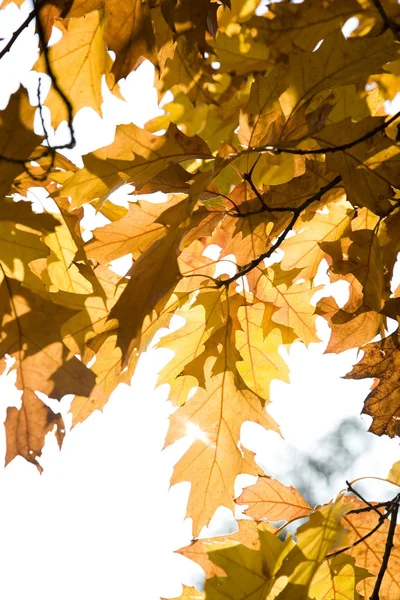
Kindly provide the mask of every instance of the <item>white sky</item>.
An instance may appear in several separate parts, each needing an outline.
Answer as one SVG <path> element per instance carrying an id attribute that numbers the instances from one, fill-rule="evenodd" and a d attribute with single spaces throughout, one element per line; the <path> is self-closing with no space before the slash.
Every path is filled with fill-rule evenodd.
<path id="1" fill-rule="evenodd" d="M 201 570 L 173 551 L 187 544 L 191 537 L 191 522 L 184 520 L 189 484 L 181 484 L 168 490 L 172 466 L 190 442 L 184 440 L 162 452 L 171 406 L 167 401 L 167 387 L 154 389 L 158 371 L 172 353 L 166 350 L 151 350 L 143 356 L 131 386 L 122 385 L 114 392 L 102 415 L 99 411 L 69 433 L 60 453 L 52 435 L 48 436 L 42 459 L 44 473 L 40 476 L 34 467 L 19 458 L 0 471 L 0 565 L 0 596 L 10 600 L 34 599 L 49 600 L 133 599 L 148 600 L 181 595 L 181 582 L 189 583 L 201 580 Z M 246 424 L 242 431 L 242 443 L 257 453 L 257 458 L 268 474 L 277 476 L 285 483 L 292 483 L 286 477 L 288 447 L 317 452 L 318 440 L 334 429 L 342 418 L 359 415 L 371 381 L 349 381 L 340 379 L 357 359 L 355 350 L 339 355 L 322 355 L 324 343 L 310 345 L 309 349 L 296 342 L 287 357 L 291 372 L 291 385 L 273 381 L 270 412 L 280 425 L 286 440 L 253 424 Z M 78 145 L 69 156 L 78 161 L 80 155 L 112 142 L 116 124 L 134 122 L 139 126 L 161 112 L 156 103 L 156 92 L 152 90 L 153 68 L 146 62 L 120 85 L 126 102 L 118 100 L 105 90 L 104 119 L 88 108 L 79 112 L 75 120 Z M 361 457 L 335 484 L 335 488 L 321 490 L 321 503 L 345 486 L 345 480 L 364 475 L 386 476 L 393 462 L 399 459 L 399 442 L 367 433 L 371 419 L 365 416 L 360 419 L 366 432 L 360 438 L 364 448 Z M 32 24 L 0 64 L 0 108 L 4 108 L 21 81 L 32 87 L 32 104 L 36 101 L 37 75 L 28 73 L 37 58 Z M 0 14 L 0 38 L 7 38 L 29 13 L 30 7 L 26 2 L 21 11 L 13 4 Z M 18 405 L 20 395 L 13 385 L 15 373 L 0 378 L 1 412 L 4 420 L 7 405 Z M 223 532 L 223 525 L 235 527 L 228 510 L 220 509 L 214 532 Z M 88 230 L 104 224 L 106 220 L 89 208 L 84 223 Z M 363 489 L 378 499 L 393 491 L 373 482 Z M 48 400 L 54 408 L 60 408 L 66 417 L 71 397 L 65 397 L 60 404 Z M 112 196 L 115 201 L 126 203 L 127 194 L 125 188 Z M 330 332 L 321 319 L 321 336 L 327 341 Z M 58 144 L 67 130 L 61 125 L 57 137 Z M 1 429 L 0 441 L 4 455 L 4 433 Z M 321 268 L 321 282 L 328 281 Z"/>

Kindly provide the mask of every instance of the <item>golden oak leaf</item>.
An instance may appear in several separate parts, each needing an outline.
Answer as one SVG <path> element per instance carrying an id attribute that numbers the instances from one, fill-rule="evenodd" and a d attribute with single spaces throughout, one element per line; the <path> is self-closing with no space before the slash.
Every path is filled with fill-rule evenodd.
<path id="1" fill-rule="evenodd" d="M 180 277 L 177 259 L 179 246 L 187 226 L 192 207 L 188 200 L 183 200 L 165 211 L 160 218 L 167 228 L 166 236 L 153 242 L 134 264 L 129 273 L 130 278 L 125 289 L 111 311 L 110 318 L 118 320 L 118 344 L 121 348 L 125 359 L 127 354 L 132 352 L 134 347 L 138 347 L 138 339 L 144 318 L 156 308 L 158 302 L 162 300 L 178 281 Z"/>
<path id="2" fill-rule="evenodd" d="M 229 369 L 212 376 L 216 358 L 208 357 L 205 366 L 206 389 L 198 388 L 194 396 L 173 414 L 170 419 L 170 427 L 166 441 L 167 446 L 185 435 L 189 424 L 197 425 L 202 433 L 176 465 L 172 479 L 172 484 L 182 481 L 191 481 L 191 490 L 187 515 L 192 518 L 194 536 L 198 535 L 203 525 L 207 525 L 217 508 L 221 505 L 233 509 L 233 487 L 237 475 L 242 472 L 243 458 L 238 446 L 241 424 L 247 420 L 251 420 L 276 431 L 276 425 L 263 409 L 260 398 L 244 386 L 239 377 Z"/>
<path id="3" fill-rule="evenodd" d="M 312 510 L 310 506 L 296 489 L 291 486 L 286 486 L 274 479 L 266 476 L 259 478 L 255 484 L 245 489 L 236 501 L 239 504 L 248 504 L 249 506 L 245 511 L 246 514 L 257 520 L 266 519 L 270 521 L 291 520 L 300 517 L 307 516 Z"/>
<path id="4" fill-rule="evenodd" d="M 369 577 L 358 584 L 358 591 L 366 598 L 370 598 L 374 587 L 377 575 L 381 566 L 387 540 L 389 525 L 387 518 L 380 528 L 366 539 L 360 542 L 361 538 L 372 530 L 378 524 L 379 516 L 374 510 L 366 512 L 348 514 L 343 519 L 343 523 L 348 530 L 349 544 L 354 546 L 345 553 L 354 557 L 357 565 L 367 570 L 374 577 Z M 400 582 L 398 576 L 400 565 L 400 526 L 396 525 L 394 537 L 394 546 L 391 551 L 387 567 L 384 574 L 379 594 L 380 600 L 390 600 L 400 596 Z M 356 498 L 352 498 L 354 509 L 361 508 L 367 506 Z"/>
<path id="5" fill-rule="evenodd" d="M 306 344 L 313 342 L 319 341 L 316 331 L 316 314 L 314 306 L 311 303 L 311 298 L 321 286 L 314 287 L 308 282 L 292 283 L 293 272 L 297 274 L 298 270 L 290 271 L 286 272 L 281 270 L 279 265 L 274 265 L 274 267 L 262 270 L 257 281 L 254 292 L 256 298 L 265 302 L 269 302 L 279 309 L 271 316 L 273 322 L 292 329 L 297 336 Z"/>
<path id="6" fill-rule="evenodd" d="M 156 63 L 156 56 L 154 48 L 155 44 L 154 32 L 150 15 L 150 8 L 148 4 L 138 0 L 129 0 L 122 3 L 115 0 L 105 0 L 105 40 L 109 49 L 116 53 L 116 58 L 112 68 L 112 72 L 118 80 L 126 76 L 139 65 L 143 56 Z"/>
<path id="7" fill-rule="evenodd" d="M 135 261 L 154 242 L 166 235 L 167 229 L 163 223 L 162 216 L 164 211 L 183 199 L 176 197 L 168 199 L 168 206 L 164 203 L 156 204 L 143 201 L 129 204 L 128 214 L 121 219 L 93 231 L 94 238 L 84 246 L 88 257 L 93 258 L 103 265 L 113 260 L 128 254 L 132 254 Z"/>
<path id="8" fill-rule="evenodd" d="M 269 331 L 265 334 L 263 328 L 264 319 L 270 321 L 273 315 L 273 305 L 266 305 L 258 303 L 253 305 L 239 307 L 238 316 L 242 329 L 236 332 L 236 346 L 243 360 L 237 363 L 237 368 L 246 385 L 257 394 L 266 400 L 269 399 L 270 384 L 273 378 L 288 382 L 288 367 L 278 351 L 283 342 L 282 335 L 280 328 L 271 323 Z"/>
<path id="9" fill-rule="evenodd" d="M 77 18 L 71 18 L 64 22 L 56 21 L 55 26 L 64 34 L 59 42 L 49 48 L 49 59 L 53 73 L 61 89 L 71 103 L 74 116 L 82 107 L 91 107 L 100 114 L 102 101 L 101 82 L 103 75 L 107 73 L 109 61 L 104 38 L 104 21 L 102 11 L 94 10 L 84 16 Z M 53 87 L 44 104 L 50 108 L 52 115 L 52 122 L 54 127 L 58 126 L 63 120 L 68 120 L 68 111 L 63 100 Z M 42 54 L 34 68 L 40 72 L 46 72 L 45 60 Z"/>
<path id="10" fill-rule="evenodd" d="M 354 558 L 342 553 L 324 562 L 317 571 L 311 583 L 309 594 L 313 600 L 325 600 L 328 598 L 332 600 L 362 600 L 362 598 L 356 589 L 357 584 L 363 579 L 370 576 L 370 573 L 365 569 L 356 566 Z"/>
<path id="11" fill-rule="evenodd" d="M 175 314 L 185 319 L 185 325 L 176 331 L 165 336 L 157 345 L 174 351 L 175 355 L 160 372 L 159 384 L 166 383 L 172 384 L 179 375 L 188 374 L 186 367 L 204 353 L 206 343 L 215 331 L 224 326 L 223 312 L 224 308 L 224 292 L 220 289 L 205 290 L 201 290 L 194 303 L 175 312 Z M 209 353 L 206 353 L 197 369 L 192 365 L 189 374 L 196 377 L 200 385 L 204 385 L 203 365 Z M 213 344 L 214 355 L 217 356 L 217 345 Z"/>
<path id="12" fill-rule="evenodd" d="M 320 262 L 325 255 L 323 242 L 331 242 L 340 239 L 349 228 L 353 212 L 349 204 L 345 200 L 335 203 L 328 203 L 324 212 L 315 212 L 312 217 L 307 213 L 298 220 L 294 229 L 297 234 L 284 240 L 280 247 L 285 252 L 281 264 L 282 270 L 290 270 L 294 268 L 301 269 L 298 276 L 299 279 L 312 279 L 316 275 Z"/>
<path id="13" fill-rule="evenodd" d="M 10 101 L 5 109 L 0 112 L 0 197 L 9 193 L 14 178 L 20 174 L 24 169 L 24 163 L 11 163 L 6 160 L 7 157 L 16 160 L 24 160 L 29 158 L 33 151 L 43 139 L 33 132 L 35 108 L 30 106 L 27 92 L 24 88 L 20 87 L 18 91 L 12 95 Z"/>
<path id="14" fill-rule="evenodd" d="M 399 340 L 399 334 L 397 330 L 391 335 L 377 342 L 373 342 L 363 347 L 364 355 L 360 362 L 355 365 L 350 373 L 345 376 L 346 379 L 354 379 L 373 378 L 380 379 L 374 385 L 364 404 L 363 413 L 370 415 L 373 419 L 369 430 L 377 435 L 385 434 L 394 437 L 400 434 L 400 387 L 398 377 L 398 365 L 400 361 Z"/>
<path id="15" fill-rule="evenodd" d="M 155 136 L 133 124 L 128 125 L 120 125 L 117 129 L 114 142 L 110 145 L 86 156 L 84 161 L 85 167 L 68 179 L 62 189 L 62 195 L 68 195 L 72 197 L 71 207 L 75 208 L 96 199 L 105 199 L 107 195 L 125 183 L 132 183 L 139 187 L 145 184 L 171 164 L 197 158 L 210 158 L 210 153 L 206 144 L 198 137 L 190 138 L 181 133 L 172 123 L 164 136 Z"/>
<path id="16" fill-rule="evenodd" d="M 71 317 L 74 311 L 56 305 L 43 299 L 4 275 L 2 285 L 1 303 L 2 331 L 0 342 L 0 352 L 2 357 L 6 352 L 17 360 L 13 368 L 17 370 L 17 388 L 23 391 L 21 409 L 9 408 L 6 423 L 7 440 L 6 463 L 10 462 L 15 456 L 20 455 L 37 465 L 37 458 L 41 453 L 46 433 L 56 425 L 58 442 L 61 444 L 64 432 L 61 416 L 57 415 L 40 400 L 35 392 L 39 391 L 57 399 L 68 393 L 89 394 L 94 384 L 94 375 L 63 345 L 60 330 L 61 326 Z"/>
<path id="17" fill-rule="evenodd" d="M 276 528 L 268 523 L 263 523 L 258 526 L 254 521 L 242 519 L 238 521 L 238 531 L 228 535 L 211 538 L 204 538 L 195 540 L 189 545 L 179 550 L 178 553 L 186 557 L 200 565 L 204 571 L 207 578 L 217 575 L 223 576 L 226 573 L 221 568 L 211 561 L 208 553 L 213 550 L 224 547 L 226 545 L 230 546 L 234 543 L 243 545 L 257 551 L 260 547 L 259 533 L 260 529 L 263 531 L 268 530 L 275 534 Z"/>
<path id="18" fill-rule="evenodd" d="M 400 485 L 400 461 L 396 461 L 398 462 L 394 463 L 387 477 L 387 480 L 398 485 Z"/>

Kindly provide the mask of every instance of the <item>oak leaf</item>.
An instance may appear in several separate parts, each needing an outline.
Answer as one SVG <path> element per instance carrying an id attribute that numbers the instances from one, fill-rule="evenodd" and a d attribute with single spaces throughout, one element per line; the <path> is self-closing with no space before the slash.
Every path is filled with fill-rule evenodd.
<path id="1" fill-rule="evenodd" d="M 310 506 L 296 489 L 291 486 L 285 486 L 278 481 L 269 477 L 259 477 L 258 481 L 253 485 L 245 489 L 236 501 L 239 504 L 245 504 L 249 505 L 244 513 L 257 520 L 264 519 L 271 521 L 290 520 L 306 516 L 312 511 Z"/>
<path id="2" fill-rule="evenodd" d="M 376 378 L 373 388 L 364 403 L 363 413 L 372 416 L 373 420 L 369 430 L 378 435 L 385 434 L 394 437 L 400 434 L 400 386 L 398 374 L 398 364 L 400 359 L 399 344 L 399 334 L 398 330 L 389 336 L 377 342 L 373 342 L 363 347 L 364 355 L 360 362 L 355 365 L 350 373 L 344 377 L 348 379 L 362 379 L 368 377 Z"/>

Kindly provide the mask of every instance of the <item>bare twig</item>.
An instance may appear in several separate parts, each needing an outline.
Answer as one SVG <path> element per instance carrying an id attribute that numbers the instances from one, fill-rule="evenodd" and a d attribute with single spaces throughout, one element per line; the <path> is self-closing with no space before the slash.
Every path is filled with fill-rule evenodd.
<path id="1" fill-rule="evenodd" d="M 393 35 L 398 42 L 400 39 L 399 26 L 388 16 L 381 3 L 380 0 L 371 0 L 376 9 L 379 13 L 384 25 L 385 30 L 388 29 L 392 30 Z"/>
<path id="2" fill-rule="evenodd" d="M 394 538 L 395 530 L 397 522 L 397 518 L 399 506 L 399 495 L 393 500 L 393 506 L 391 514 L 391 519 L 386 541 L 384 554 L 383 557 L 379 572 L 378 573 L 373 591 L 370 600 L 379 600 L 379 594 L 381 585 L 385 574 L 387 569 L 391 551 L 394 545 Z"/>
<path id="3" fill-rule="evenodd" d="M 323 195 L 338 184 L 341 180 L 341 176 L 338 175 L 325 186 L 321 187 L 319 191 L 309 198 L 298 207 L 291 209 L 288 208 L 287 211 L 293 212 L 292 218 L 285 229 L 276 241 L 265 253 L 263 253 L 245 265 L 238 267 L 238 272 L 233 276 L 225 280 L 217 279 L 215 281 L 217 287 L 228 286 L 233 282 L 245 275 L 260 264 L 263 261 L 271 256 L 279 247 L 283 242 L 288 234 L 293 228 L 302 211 L 306 209 L 310 205 L 316 201 L 320 200 Z"/>
<path id="4" fill-rule="evenodd" d="M 369 507 L 369 509 L 374 511 L 381 517 L 383 513 L 380 512 L 377 507 L 368 501 L 362 496 L 360 492 L 359 492 L 352 486 L 350 482 L 346 480 L 346 484 L 349 491 L 350 491 Z M 391 503 L 389 502 L 390 503 L 386 503 L 386 505 Z"/>
<path id="5" fill-rule="evenodd" d="M 297 155 L 317 155 L 340 152 L 347 150 L 373 137 L 378 133 L 383 131 L 390 125 L 400 117 L 400 110 L 386 121 L 360 137 L 350 142 L 336 146 L 331 146 L 320 148 L 312 149 L 285 148 L 278 146 L 262 146 L 248 149 L 246 152 L 260 152 L 269 151 L 275 154 L 279 154 L 283 153 Z"/>
<path id="6" fill-rule="evenodd" d="M 10 51 L 12 47 L 22 32 L 28 27 L 30 23 L 36 16 L 36 11 L 32 10 L 24 21 L 17 30 L 15 30 L 10 39 L 4 48 L 0 52 L 0 61 L 4 57 L 6 53 Z"/>
<path id="7" fill-rule="evenodd" d="M 381 515 L 376 526 L 366 534 L 357 540 L 351 545 L 334 552 L 327 554 L 326 558 L 333 558 L 333 557 L 349 550 L 353 548 L 361 543 L 367 539 L 377 531 L 383 524 L 389 515 L 391 513 L 387 512 L 387 513 Z"/>

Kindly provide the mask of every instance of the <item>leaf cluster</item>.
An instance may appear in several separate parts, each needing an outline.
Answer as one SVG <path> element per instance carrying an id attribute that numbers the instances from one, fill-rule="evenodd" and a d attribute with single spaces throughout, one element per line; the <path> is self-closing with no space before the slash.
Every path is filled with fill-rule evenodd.
<path id="1" fill-rule="evenodd" d="M 315 321 L 322 316 L 332 328 L 327 353 L 363 346 L 364 355 L 348 378 L 376 377 L 377 383 L 365 402 L 364 412 L 372 416 L 372 433 L 399 436 L 400 389 L 397 372 L 400 359 L 398 331 L 386 337 L 388 319 L 400 320 L 400 289 L 390 288 L 400 246 L 400 182 L 399 113 L 388 115 L 388 104 L 400 91 L 400 7 L 392 0 L 309 0 L 270 4 L 263 14 L 256 0 L 146 0 L 36 0 L 33 11 L 0 51 L 0 61 L 33 19 L 39 36 L 39 56 L 33 70 L 50 75 L 52 86 L 46 98 L 38 88 L 37 103 L 45 134 L 34 133 L 35 110 L 22 86 L 0 114 L 0 201 L 1 357 L 12 356 L 22 407 L 8 409 L 5 425 L 7 440 L 6 463 L 19 455 L 38 467 L 46 433 L 55 429 L 60 446 L 66 431 L 61 417 L 41 400 L 40 392 L 58 400 L 71 393 L 73 426 L 103 407 L 119 382 L 130 382 L 140 356 L 160 328 L 168 326 L 174 315 L 183 317 L 185 324 L 158 343 L 175 352 L 158 379 L 170 386 L 169 399 L 179 407 L 171 417 L 166 446 L 186 435 L 189 423 L 202 432 L 175 467 L 172 482 L 191 481 L 188 516 L 192 518 L 194 539 L 221 505 L 234 509 L 234 483 L 239 473 L 261 474 L 260 479 L 238 499 L 255 521 L 242 523 L 237 535 L 218 542 L 197 541 L 184 552 L 206 568 L 206 599 L 394 599 L 400 597 L 398 577 L 399 544 L 396 520 L 398 497 L 378 509 L 356 497 L 343 496 L 313 511 L 298 492 L 260 473 L 253 454 L 239 443 L 241 426 L 247 419 L 279 433 L 279 426 L 267 412 L 272 379 L 288 380 L 288 369 L 278 350 L 283 344 L 319 342 Z M 118 125 L 113 143 L 84 156 L 82 169 L 65 158 L 62 151 L 75 145 L 74 116 L 84 106 L 101 113 L 103 81 L 116 96 L 121 95 L 118 83 L 146 59 L 153 63 L 159 102 L 170 92 L 164 113 L 141 128 L 133 124 Z M 315 278 L 322 260 L 328 261 L 330 281 L 348 284 L 348 300 L 340 307 L 333 297 L 324 297 L 314 306 Z M 43 118 L 43 107 L 50 109 L 52 127 L 67 121 L 71 139 L 63 146 L 51 147 Z M 109 220 L 85 243 L 82 219 L 88 203 Z M 40 186 L 54 202 L 54 212 L 35 213 L 28 201 L 28 189 Z M 305 516 L 309 520 L 283 542 L 271 522 L 288 521 Z M 126 183 L 135 186 L 129 210 L 113 204 L 111 194 Z M 115 275 L 110 262 L 129 254 L 134 262 L 125 277 Z M 344 23 L 356 16 L 359 24 L 347 39 L 341 31 Z M 60 42 L 47 46 L 53 26 L 61 33 Z M 220 274 L 222 258 L 234 265 L 230 274 Z M 164 192 L 164 203 L 151 202 L 154 192 Z M 219 246 L 219 258 L 210 259 L 209 246 Z M 182 598 L 203 597 L 188 588 Z M 397 466 L 388 479 L 399 485 Z M 136 194 L 148 194 L 148 200 L 135 201 Z"/>

